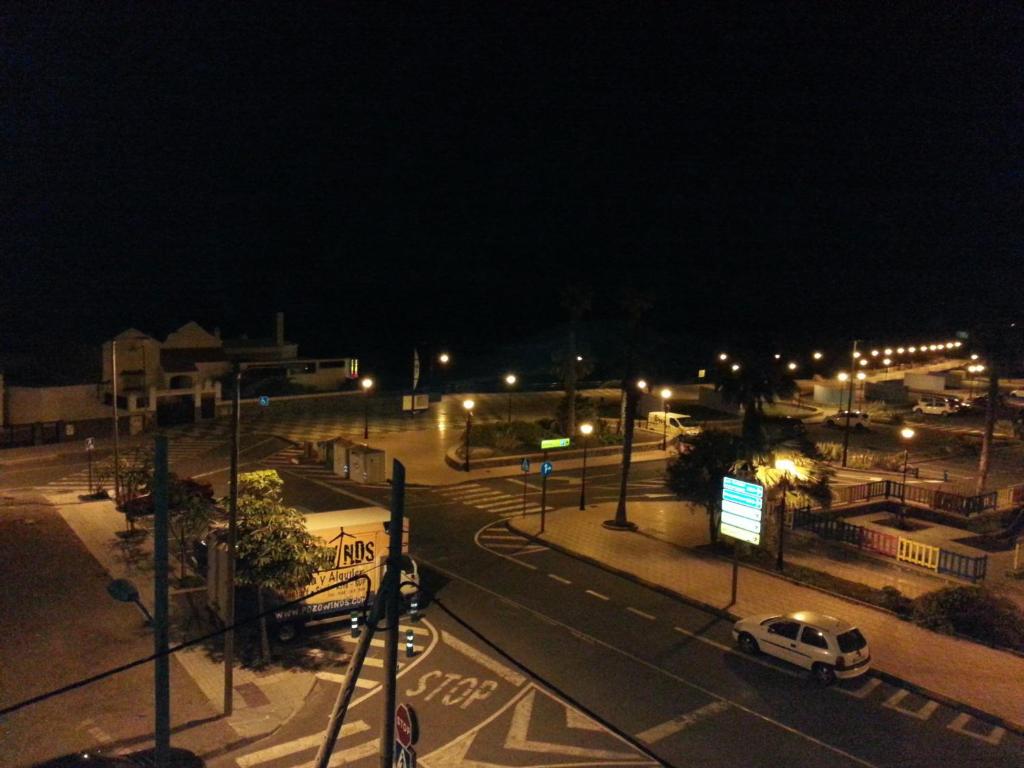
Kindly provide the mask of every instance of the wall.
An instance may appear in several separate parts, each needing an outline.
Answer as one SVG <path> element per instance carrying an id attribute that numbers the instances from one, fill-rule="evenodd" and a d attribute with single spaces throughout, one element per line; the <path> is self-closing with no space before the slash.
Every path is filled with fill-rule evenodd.
<path id="1" fill-rule="evenodd" d="M 8 424 L 29 424 L 37 422 L 68 421 L 82 421 L 109 418 L 111 414 L 110 408 L 102 403 L 97 392 L 97 384 L 86 384 L 58 387 L 7 387 Z"/>
<path id="2" fill-rule="evenodd" d="M 720 392 L 716 392 L 712 386 L 701 386 L 698 390 L 698 403 L 703 406 L 716 410 L 732 414 L 739 414 L 740 410 L 737 406 L 725 402 Z"/>
<path id="3" fill-rule="evenodd" d="M 911 390 L 929 392 L 943 392 L 946 387 L 946 375 L 942 373 L 929 374 L 908 372 L 904 377 L 904 385 Z"/>
<path id="4" fill-rule="evenodd" d="M 813 398 L 814 402 L 842 407 L 846 406 L 848 395 L 848 390 L 847 386 L 814 383 L 813 388 Z M 856 400 L 856 392 L 854 396 Z"/>

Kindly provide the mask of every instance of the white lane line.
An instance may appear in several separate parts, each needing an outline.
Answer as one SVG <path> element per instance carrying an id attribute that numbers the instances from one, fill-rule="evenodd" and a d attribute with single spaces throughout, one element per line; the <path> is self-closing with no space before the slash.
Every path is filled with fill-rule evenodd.
<path id="1" fill-rule="evenodd" d="M 529 554 L 546 551 L 549 551 L 549 548 L 544 546 L 538 545 L 522 548 L 517 554 L 521 555 Z"/>
<path id="2" fill-rule="evenodd" d="M 495 522 L 485 524 L 482 528 L 478 530 L 474 537 L 474 543 L 482 549 L 498 557 L 505 559 L 522 567 L 532 570 L 537 570 L 537 567 L 533 565 L 501 553 L 486 546 L 481 540 L 481 535 L 486 533 L 491 530 L 494 526 L 499 525 Z"/>
<path id="3" fill-rule="evenodd" d="M 360 745 L 338 752 L 334 752 L 328 764 L 328 768 L 337 768 L 350 765 L 356 761 L 372 755 L 378 752 L 379 738 L 374 738 Z"/>
<path id="4" fill-rule="evenodd" d="M 636 615 L 649 620 L 656 620 L 656 617 L 652 615 L 639 610 L 630 606 L 627 606 L 626 610 Z"/>
<path id="5" fill-rule="evenodd" d="M 672 629 L 679 633 L 730 653 L 737 653 L 735 647 L 724 643 L 719 642 L 682 628 L 677 626 Z M 802 674 L 794 670 L 779 666 L 759 657 L 741 654 L 746 660 L 760 665 L 768 669 L 796 678 L 801 678 Z"/>
<path id="6" fill-rule="evenodd" d="M 900 689 L 887 700 L 883 702 L 883 706 L 900 712 L 907 715 L 921 720 L 925 720 L 929 718 L 939 706 L 937 702 L 928 700 L 919 710 L 912 710 L 900 706 L 900 702 L 909 695 L 909 691 L 905 689 Z"/>
<path id="7" fill-rule="evenodd" d="M 869 678 L 865 683 L 855 690 L 846 689 L 840 686 L 835 686 L 834 690 L 858 699 L 864 699 L 876 688 L 881 684 L 881 678 Z"/>
<path id="8" fill-rule="evenodd" d="M 585 590 L 585 593 L 590 595 L 596 598 L 606 601 L 610 600 L 609 597 L 594 591 L 587 589 L 589 590 Z"/>
<path id="9" fill-rule="evenodd" d="M 607 642 L 578 631 L 563 622 L 486 587 L 440 565 L 420 558 L 421 562 L 451 579 L 465 584 L 502 602 L 553 626 L 558 626 L 578 637 L 585 637 L 593 644 L 604 648 L 694 690 L 701 692 L 711 698 L 728 703 L 737 709 L 763 722 L 768 723 L 785 732 L 796 736 L 866 768 L 881 768 L 877 765 L 760 712 L 738 701 L 734 701 L 684 677 L 663 668 L 629 651 Z M 699 641 L 715 643 L 699 636 L 694 636 Z M 676 627 L 682 634 L 692 634 Z M 738 653 L 735 649 L 729 648 L 730 653 Z M 750 661 L 758 661 L 750 657 Z"/>
<path id="10" fill-rule="evenodd" d="M 512 509 L 521 508 L 521 500 L 511 499 L 505 499 L 507 500 L 495 503 L 480 504 L 479 506 L 490 511 L 505 511 Z"/>
<path id="11" fill-rule="evenodd" d="M 992 745 L 998 745 L 1001 741 L 1005 733 L 1005 728 L 998 726 L 994 726 L 989 734 L 985 735 L 971 731 L 966 730 L 965 726 L 971 720 L 971 716 L 966 713 L 960 713 L 947 726 L 949 729 L 962 734 L 985 742 Z"/>
<path id="12" fill-rule="evenodd" d="M 316 673 L 315 677 L 319 679 L 338 684 L 344 683 L 345 674 L 326 672 L 322 671 Z M 359 678 L 354 681 L 357 688 L 369 689 L 377 687 L 380 683 Z"/>
<path id="13" fill-rule="evenodd" d="M 712 716 L 729 708 L 729 704 L 721 700 L 716 700 L 693 711 L 655 726 L 638 734 L 637 738 L 642 741 L 651 744 L 675 734 L 702 720 Z"/>
<path id="14" fill-rule="evenodd" d="M 248 768 L 314 747 L 319 746 L 323 739 L 323 734 L 318 733 L 296 739 L 245 755 L 238 757 L 235 761 L 240 768 Z M 371 726 L 362 720 L 343 724 L 340 735 L 341 738 L 359 733 L 368 730 Z"/>
<path id="15" fill-rule="evenodd" d="M 442 630 L 441 639 L 446 644 L 497 675 L 514 686 L 519 687 L 526 681 L 526 677 L 496 660 L 488 656 L 450 634 L 449 632 Z"/>
<path id="16" fill-rule="evenodd" d="M 548 576 L 552 579 L 567 585 L 571 585 L 572 583 L 571 581 L 555 574 L 549 573 Z"/>
<path id="17" fill-rule="evenodd" d="M 500 517 L 509 518 L 524 514 L 533 514 L 541 511 L 541 506 L 528 506 L 524 512 L 521 507 L 518 511 L 500 513 Z"/>
<path id="18" fill-rule="evenodd" d="M 487 531 L 486 536 L 487 540 L 507 540 L 526 541 L 523 537 L 516 534 L 503 532 L 504 531 Z"/>

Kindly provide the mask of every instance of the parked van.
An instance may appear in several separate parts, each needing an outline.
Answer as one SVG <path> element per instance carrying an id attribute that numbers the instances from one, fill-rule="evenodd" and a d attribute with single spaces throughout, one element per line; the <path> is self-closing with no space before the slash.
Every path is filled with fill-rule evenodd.
<path id="1" fill-rule="evenodd" d="M 918 401 L 913 408 L 914 413 L 946 416 L 957 413 L 961 410 L 961 401 L 957 398 L 948 396 L 932 395 L 924 395 Z"/>
<path id="2" fill-rule="evenodd" d="M 659 411 L 649 412 L 647 420 L 649 428 L 656 431 L 663 429 L 667 421 L 667 433 L 674 435 L 685 435 L 690 436 L 700 434 L 701 430 L 699 426 L 687 425 L 685 421 L 691 418 L 689 415 L 671 412 Z"/>

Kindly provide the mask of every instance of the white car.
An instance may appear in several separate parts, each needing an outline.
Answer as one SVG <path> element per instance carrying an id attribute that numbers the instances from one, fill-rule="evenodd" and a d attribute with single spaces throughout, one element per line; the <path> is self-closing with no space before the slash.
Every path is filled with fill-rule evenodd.
<path id="1" fill-rule="evenodd" d="M 1024 400 L 1024 389 L 1016 389 L 1009 392 L 1008 397 L 1020 400 Z"/>
<path id="2" fill-rule="evenodd" d="M 858 629 L 845 621 L 809 610 L 787 614 L 767 614 L 742 619 L 736 622 L 732 631 L 734 639 L 743 651 L 752 654 L 762 652 L 810 670 L 818 682 L 824 685 L 831 684 L 837 678 L 847 679 L 861 675 L 869 671 L 871 658 L 867 641 Z"/>
<path id="3" fill-rule="evenodd" d="M 962 406 L 961 401 L 957 398 L 947 396 L 929 395 L 925 395 L 920 398 L 913 408 L 913 413 L 947 416 L 960 412 Z"/>
<path id="4" fill-rule="evenodd" d="M 854 410 L 854 411 L 841 410 L 826 417 L 825 422 L 828 426 L 837 427 L 845 427 L 848 413 L 849 413 L 849 423 L 852 428 L 859 429 L 865 429 L 869 425 L 870 415 L 866 412 Z"/>

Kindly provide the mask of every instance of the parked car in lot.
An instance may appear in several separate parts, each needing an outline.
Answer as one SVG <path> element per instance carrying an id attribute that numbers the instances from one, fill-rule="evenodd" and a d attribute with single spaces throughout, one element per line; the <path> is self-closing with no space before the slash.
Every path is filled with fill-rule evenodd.
<path id="1" fill-rule="evenodd" d="M 847 414 L 849 414 L 849 423 L 852 428 L 859 429 L 864 429 L 869 426 L 870 416 L 867 412 L 856 410 L 844 410 L 837 411 L 837 412 L 826 417 L 825 422 L 827 425 L 835 427 L 845 427 L 847 419 Z"/>
<path id="2" fill-rule="evenodd" d="M 845 621 L 809 610 L 782 615 L 769 614 L 750 617 L 736 621 L 732 631 L 734 639 L 743 651 L 750 654 L 763 653 L 771 655 L 811 671 L 817 681 L 824 685 L 831 684 L 837 678 L 846 679 L 861 675 L 869 671 L 871 658 L 867 641 L 857 628 Z"/>
<path id="3" fill-rule="evenodd" d="M 913 409 L 913 413 L 922 414 L 947 416 L 961 412 L 963 405 L 962 401 L 958 398 L 950 396 L 926 395 L 919 398 Z"/>

